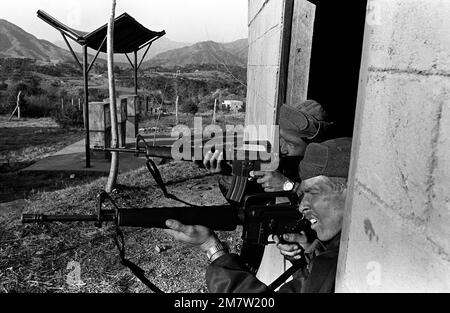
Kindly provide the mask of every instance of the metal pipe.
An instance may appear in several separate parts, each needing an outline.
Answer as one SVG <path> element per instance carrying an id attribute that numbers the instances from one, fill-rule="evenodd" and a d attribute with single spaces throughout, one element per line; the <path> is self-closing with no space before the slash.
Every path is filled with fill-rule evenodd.
<path id="1" fill-rule="evenodd" d="M 61 34 L 64 40 L 72 55 L 75 60 L 79 66 L 82 71 L 83 67 L 79 61 L 78 57 L 77 56 L 67 39 L 65 34 L 61 31 Z"/>
<path id="2" fill-rule="evenodd" d="M 148 53 L 149 50 L 152 44 L 152 43 L 151 41 L 149 45 L 148 45 L 146 50 L 138 66 L 138 70 L 139 69 L 143 62 L 145 58 Z"/>
<path id="3" fill-rule="evenodd" d="M 89 120 L 89 101 L 88 78 L 88 48 L 86 44 L 83 47 L 84 52 L 83 63 L 84 93 L 85 97 L 84 106 L 84 121 L 86 134 L 85 135 L 85 146 L 86 164 L 86 168 L 91 168 L 90 155 L 90 136 L 89 131 L 90 133 Z"/>
<path id="4" fill-rule="evenodd" d="M 107 38 L 106 35 L 96 54 L 89 67 L 87 71 L 88 71 L 88 74 L 95 63 L 97 59 L 99 54 L 100 54 L 102 46 L 103 46 Z"/>
<path id="5" fill-rule="evenodd" d="M 134 67 L 133 63 L 128 56 L 128 54 L 127 53 L 123 54 L 125 55 L 131 67 L 134 68 Z"/>
<path id="6" fill-rule="evenodd" d="M 138 52 L 136 51 L 134 51 L 134 72 L 135 90 L 135 94 L 137 97 L 138 93 Z"/>

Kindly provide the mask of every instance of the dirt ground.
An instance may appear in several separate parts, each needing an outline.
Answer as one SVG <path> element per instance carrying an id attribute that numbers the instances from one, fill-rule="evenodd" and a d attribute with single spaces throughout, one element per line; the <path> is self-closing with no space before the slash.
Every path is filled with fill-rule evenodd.
<path id="1" fill-rule="evenodd" d="M 70 185 L 82 183 L 90 180 L 85 177 L 80 177 L 72 181 L 61 175 L 56 175 L 42 174 L 34 176 L 32 178 L 21 175 L 19 171 L 42 159 L 51 155 L 65 147 L 78 141 L 83 138 L 83 132 L 78 129 L 66 129 L 60 128 L 51 118 L 33 119 L 25 119 L 8 121 L 8 117 L 4 116 L 0 116 L 0 209 L 2 203 L 23 199 L 34 193 L 45 190 L 54 190 L 64 188 Z"/>
<path id="2" fill-rule="evenodd" d="M 86 177 L 76 181 L 61 177 L 20 177 L 16 171 L 22 165 L 18 165 L 12 170 L 4 170 L 0 181 L 2 193 L 0 207 L 0 292 L 10 293 L 37 292 L 63 293 L 70 292 L 109 293 L 113 292 L 128 293 L 144 293 L 150 291 L 121 265 L 114 242 L 115 229 L 110 224 L 100 229 L 89 223 L 60 223 L 40 225 L 23 225 L 20 218 L 23 213 L 64 214 L 95 214 L 98 193 L 105 187 L 106 178 Z M 132 229 L 124 229 L 127 246 L 127 257 L 145 270 L 148 278 L 165 292 L 190 293 L 206 292 L 204 277 L 207 264 L 207 257 L 195 249 L 173 241 L 162 229 Z M 2 156 L 26 163 L 35 161 L 77 140 L 78 133 L 59 129 L 50 121 L 28 121 L 7 125 L 0 118 L 1 148 Z M 217 178 L 191 163 L 173 162 L 159 167 L 170 192 L 187 202 L 197 205 L 220 205 L 226 203 L 218 187 Z M 138 207 L 152 207 L 185 206 L 175 201 L 166 199 L 145 167 L 119 176 L 117 191 L 112 196 L 122 208 Z M 231 250 L 237 252 L 240 248 L 240 228 L 235 231 L 219 233 L 220 238 L 229 243 Z M 17 136 L 18 132 L 23 144 L 11 138 L 3 138 L 5 133 Z M 28 137 L 21 133 L 26 129 L 30 129 Z M 31 143 L 26 144 L 28 138 Z"/>

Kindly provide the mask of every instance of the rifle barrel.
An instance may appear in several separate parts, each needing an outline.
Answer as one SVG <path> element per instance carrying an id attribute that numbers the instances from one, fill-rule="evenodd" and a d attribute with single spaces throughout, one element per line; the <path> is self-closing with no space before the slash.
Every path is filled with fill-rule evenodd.
<path id="1" fill-rule="evenodd" d="M 35 223 L 58 222 L 96 222 L 100 223 L 107 222 L 117 222 L 118 226 L 126 227 L 149 228 L 167 228 L 165 224 L 168 219 L 177 220 L 186 225 L 201 225 L 217 231 L 235 231 L 238 225 L 243 225 L 238 212 L 238 208 L 232 206 L 224 205 L 222 206 L 184 207 L 152 208 L 119 209 L 118 211 L 106 210 L 101 211 L 100 220 L 98 215 L 54 215 L 32 214 L 24 214 L 22 217 L 22 223 L 26 224 Z"/>
<path id="2" fill-rule="evenodd" d="M 56 222 L 94 222 L 98 221 L 98 217 L 95 215 L 55 215 L 33 214 L 22 214 L 22 223 L 27 224 L 35 223 Z M 104 217 L 107 218 L 108 216 L 111 218 L 107 221 L 113 221 L 113 215 L 105 215 Z"/>

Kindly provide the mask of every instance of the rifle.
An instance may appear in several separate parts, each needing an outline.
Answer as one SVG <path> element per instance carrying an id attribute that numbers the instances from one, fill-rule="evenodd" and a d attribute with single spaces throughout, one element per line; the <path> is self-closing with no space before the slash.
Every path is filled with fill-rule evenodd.
<path id="1" fill-rule="evenodd" d="M 204 206 L 156 208 L 119 208 L 113 199 L 105 192 L 101 192 L 98 197 L 97 214 L 89 215 L 57 215 L 23 214 L 22 223 L 83 222 L 93 222 L 100 229 L 104 223 L 111 222 L 116 226 L 116 235 L 114 239 L 119 251 L 122 263 L 126 266 L 145 284 L 153 291 L 160 293 L 161 291 L 145 277 L 143 270 L 125 258 L 125 242 L 121 227 L 156 228 L 166 229 L 165 222 L 169 219 L 176 219 L 186 225 L 202 225 L 216 231 L 234 231 L 239 226 L 243 226 L 242 238 L 244 242 L 261 246 L 270 244 L 269 235 L 278 235 L 281 239 L 283 234 L 305 232 L 310 239 L 315 238 L 315 232 L 310 229 L 311 224 L 298 209 L 301 200 L 295 192 L 269 193 L 247 196 L 242 207 L 230 205 L 216 206 Z M 260 204 L 262 199 L 275 203 L 276 199 L 281 197 L 289 199 L 289 203 L 283 204 Z M 107 200 L 113 209 L 104 209 Z"/>
<path id="2" fill-rule="evenodd" d="M 220 150 L 224 152 L 224 162 L 233 161 L 232 171 L 229 173 L 222 173 L 226 175 L 232 174 L 232 181 L 229 188 L 225 192 L 224 196 L 232 205 L 242 205 L 245 198 L 246 191 L 254 180 L 250 176 L 250 172 L 255 171 L 264 170 L 273 171 L 277 169 L 279 164 L 278 153 L 272 152 L 272 145 L 268 141 L 256 142 L 245 142 L 243 147 L 237 147 L 237 140 L 236 136 L 231 144 L 224 143 L 226 137 L 222 137 L 222 144 L 216 145 L 208 145 L 208 140 L 201 141 L 201 143 L 195 144 L 189 146 L 190 150 L 181 152 L 176 150 L 171 146 L 152 146 L 148 144 L 143 136 L 139 135 L 136 138 L 136 143 L 134 149 L 120 148 L 112 148 L 96 146 L 91 150 L 99 152 L 108 152 L 131 153 L 138 157 L 143 154 L 147 159 L 147 168 L 165 195 L 170 198 L 175 199 L 172 195 L 168 194 L 164 185 L 162 177 L 157 166 L 152 158 L 172 159 L 197 163 L 203 161 L 206 152 Z M 254 192 L 262 192 L 262 189 L 252 186 Z M 174 151 L 177 156 L 175 159 L 174 155 Z"/>
<path id="3" fill-rule="evenodd" d="M 225 198 L 232 206 L 239 207 L 245 206 L 245 197 L 249 194 L 264 194 L 263 189 L 250 174 L 253 171 L 265 170 L 274 171 L 280 166 L 284 165 L 285 158 L 280 160 L 277 153 L 272 151 L 272 147 L 269 142 L 247 142 L 238 149 L 238 141 L 235 136 L 231 145 L 224 142 L 227 138 L 222 135 L 222 139 L 221 146 L 217 147 L 223 149 L 225 158 L 230 155 L 232 160 L 234 160 L 230 172 L 222 174 L 231 175 L 231 179 L 228 183 L 220 179 L 219 186 L 221 191 Z M 147 143 L 144 137 L 137 135 L 134 149 L 95 147 L 94 150 L 104 152 L 112 152 L 133 153 L 135 156 L 144 155 L 147 160 L 146 165 L 149 172 L 152 176 L 163 193 L 165 197 L 191 206 L 192 205 L 169 193 L 159 170 L 153 158 L 173 159 L 173 148 L 169 142 L 166 146 L 152 146 Z M 255 241 L 247 241 L 242 245 L 241 252 L 241 258 L 248 268 L 250 272 L 256 274 L 260 266 L 264 253 L 264 246 L 252 243 Z M 190 149 L 191 155 L 200 156 L 196 161 L 203 161 L 204 156 L 203 154 L 209 150 L 214 151 L 216 147 L 214 145 L 207 147 L 210 139 L 201 141 L 196 139 L 195 135 L 188 138 L 183 138 L 189 143 L 195 143 L 184 146 Z M 265 197 L 257 197 L 258 204 L 266 204 L 270 201 Z M 262 146 L 266 150 L 256 152 L 254 146 L 259 147 Z M 222 168 L 230 168 L 224 159 Z M 187 157 L 181 160 L 193 162 L 191 157 Z M 181 153 L 182 157 L 189 154 Z M 215 142 L 221 142 L 216 138 Z"/>

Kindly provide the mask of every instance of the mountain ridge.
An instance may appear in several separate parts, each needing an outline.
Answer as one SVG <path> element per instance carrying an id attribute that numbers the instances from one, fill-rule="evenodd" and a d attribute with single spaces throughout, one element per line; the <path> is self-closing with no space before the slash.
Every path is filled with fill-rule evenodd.
<path id="1" fill-rule="evenodd" d="M 4 19 L 0 19 L 0 57 L 8 58 L 9 57 L 27 58 L 45 61 L 61 61 L 65 62 L 70 61 L 72 57 L 70 52 L 63 50 L 47 40 L 39 39 L 33 35 L 27 32 L 18 26 Z"/>
<path id="2" fill-rule="evenodd" d="M 167 51 L 184 47 L 192 45 L 192 43 L 177 42 L 165 37 L 162 37 L 153 43 L 149 50 L 148 54 L 145 58 L 144 62 L 149 60 L 156 55 Z M 125 55 L 115 55 L 115 61 L 128 64 L 128 60 L 126 59 Z M 63 40 L 54 42 L 55 45 L 65 50 L 69 51 L 67 45 Z M 76 44 L 72 45 L 71 45 L 75 52 L 80 53 L 82 52 L 82 47 Z M 137 56 L 140 61 L 146 49 L 142 49 Z M 107 55 L 102 52 L 99 56 L 100 59 L 106 60 Z M 96 54 L 96 51 L 90 49 L 90 53 Z"/>
<path id="3" fill-rule="evenodd" d="M 207 41 L 199 42 L 190 46 L 164 52 L 157 55 L 149 61 L 145 62 L 144 67 L 150 67 L 158 66 L 167 67 L 172 67 L 192 65 L 202 65 L 209 64 L 245 67 L 247 66 L 248 48 L 248 43 L 247 39 L 242 39 L 231 42 L 225 43 L 220 43 L 213 41 Z"/>
<path id="4" fill-rule="evenodd" d="M 169 68 L 202 65 L 219 65 L 247 67 L 248 45 L 247 39 L 242 39 L 226 43 L 221 43 L 213 41 L 205 41 L 192 44 L 173 41 L 164 37 L 155 42 L 150 49 L 148 55 L 144 61 L 143 68 L 156 67 L 164 67 Z M 0 58 L 27 58 L 49 62 L 73 62 L 73 57 L 64 42 L 52 43 L 43 39 L 39 39 L 16 25 L 4 19 L 0 19 Z M 117 63 L 129 63 L 124 55 L 116 55 L 115 59 Z M 74 43 L 73 47 L 75 52 L 81 57 L 80 51 L 78 45 Z M 106 54 L 101 54 L 99 60 L 103 63 L 105 62 Z M 142 56 L 145 51 L 141 51 L 139 55 Z M 96 51 L 90 50 L 94 55 Z"/>

